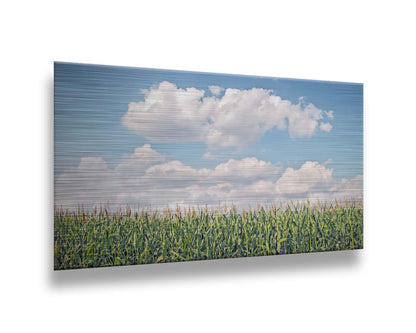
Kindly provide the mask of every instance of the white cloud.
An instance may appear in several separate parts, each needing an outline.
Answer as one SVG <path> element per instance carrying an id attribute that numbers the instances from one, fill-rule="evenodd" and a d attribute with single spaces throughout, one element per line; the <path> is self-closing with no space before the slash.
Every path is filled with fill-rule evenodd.
<path id="1" fill-rule="evenodd" d="M 143 146 L 135 149 L 134 153 L 124 158 L 114 169 L 110 169 L 102 157 L 85 157 L 81 158 L 78 167 L 66 170 L 59 175 L 55 182 L 55 195 L 56 203 L 59 206 L 75 208 L 80 204 L 86 207 L 91 207 L 95 205 L 104 204 L 108 202 L 115 204 L 127 204 L 130 202 L 123 202 L 117 199 L 127 192 L 136 192 L 140 191 L 137 180 L 144 175 L 145 170 L 153 164 L 164 160 L 164 156 L 153 150 L 148 143 Z"/>
<path id="2" fill-rule="evenodd" d="M 124 158 L 121 162 L 115 169 L 116 172 L 123 173 L 130 173 L 128 174 L 135 173 L 133 174 L 141 173 L 149 166 L 157 162 L 164 161 L 165 157 L 159 153 L 152 149 L 150 144 L 146 144 L 141 147 L 135 148 L 134 153 Z"/>
<path id="3" fill-rule="evenodd" d="M 289 133 L 291 137 L 311 137 L 316 131 L 318 127 L 319 120 L 323 118 L 323 110 L 319 109 L 310 103 L 305 106 L 302 110 L 301 104 L 292 105 L 288 113 L 289 125 Z"/>
<path id="4" fill-rule="evenodd" d="M 275 164 L 259 160 L 256 158 L 252 157 L 238 160 L 231 159 L 224 163 L 219 164 L 213 169 L 196 169 L 190 166 L 186 165 L 179 161 L 172 161 L 167 163 L 155 165 L 147 169 L 144 176 L 149 179 L 154 179 L 162 183 L 177 182 L 197 184 L 200 183 L 207 183 L 209 184 L 219 182 L 245 183 L 262 178 L 268 179 L 277 176 L 281 171 L 281 165 Z"/>
<path id="5" fill-rule="evenodd" d="M 144 101 L 138 102 L 133 102 L 129 104 L 127 113 L 122 117 L 122 124 L 131 130 L 151 140 L 160 142 L 173 141 L 202 141 L 204 137 L 205 125 L 210 112 L 205 108 L 201 99 L 206 92 L 193 88 L 182 89 L 169 82 L 165 81 L 156 86 L 142 91 L 145 97 Z"/>
<path id="6" fill-rule="evenodd" d="M 219 86 L 210 86 L 208 87 L 212 94 L 217 96 L 221 94 L 224 90 L 224 88 Z"/>
<path id="7" fill-rule="evenodd" d="M 101 157 L 84 157 L 80 159 L 80 162 L 78 168 L 80 170 L 87 171 L 93 169 L 101 173 L 101 172 L 105 172 L 107 171 L 107 167 L 105 162 L 103 158 Z"/>
<path id="8" fill-rule="evenodd" d="M 58 176 L 55 182 L 55 202 L 58 206 L 62 206 L 68 208 L 76 208 L 79 204 L 87 207 L 91 207 L 98 204 L 104 204 L 112 198 L 111 192 L 113 188 L 112 176 L 112 172 L 107 166 L 106 162 L 100 157 L 82 157 L 77 168 L 66 170 Z"/>
<path id="9" fill-rule="evenodd" d="M 264 178 L 268 179 L 275 176 L 281 172 L 281 168 L 279 164 L 274 164 L 260 160 L 254 157 L 246 158 L 239 160 L 230 159 L 228 162 L 217 165 L 215 169 L 209 172 L 210 176 L 214 178 L 227 178 L 248 179 L 252 180 L 253 179 Z"/>
<path id="10" fill-rule="evenodd" d="M 226 89 L 222 97 L 215 96 L 220 87 L 209 86 L 214 96 L 204 97 L 206 91 L 193 88 L 178 88 L 175 84 L 165 81 L 158 85 L 143 91 L 144 101 L 130 103 L 127 111 L 121 121 L 125 127 L 150 140 L 161 142 L 204 142 L 211 147 L 243 147 L 256 142 L 268 131 L 274 128 L 282 130 L 287 129 L 291 137 L 309 137 L 319 130 L 330 131 L 330 124 L 321 122 L 324 117 L 329 118 L 333 117 L 333 111 L 327 112 L 316 107 L 312 103 L 306 104 L 301 99 L 297 105 L 272 93 L 272 91 L 260 88 L 253 88 L 248 90 Z"/>
<path id="11" fill-rule="evenodd" d="M 350 180 L 346 179 L 342 179 L 341 182 L 332 187 L 330 190 L 332 193 L 332 197 L 343 200 L 352 198 L 360 200 L 363 199 L 363 175 L 358 175 Z"/>
<path id="12" fill-rule="evenodd" d="M 207 153 L 204 153 L 202 157 L 205 159 L 215 159 L 218 157 L 210 152 L 205 152 Z"/>
<path id="13" fill-rule="evenodd" d="M 180 180 L 185 181 L 195 181 L 198 177 L 198 171 L 191 166 L 185 165 L 181 162 L 177 160 L 170 162 L 153 166 L 147 169 L 145 173 L 146 178 L 164 182 L 172 181 L 172 180 L 176 181 Z"/>
<path id="14" fill-rule="evenodd" d="M 268 202 L 270 200 L 270 196 L 275 197 L 275 183 L 271 181 L 260 180 L 248 185 L 249 186 L 245 186 L 243 190 L 247 193 L 265 194 L 268 198 L 269 196 Z"/>
<path id="15" fill-rule="evenodd" d="M 332 163 L 333 163 L 333 159 L 331 158 L 326 161 L 321 164 L 325 166 Z"/>
<path id="16" fill-rule="evenodd" d="M 128 204 L 134 207 L 138 204 L 142 206 L 162 207 L 168 205 L 216 205 L 220 202 L 232 203 L 241 208 L 259 203 L 267 203 L 291 200 L 329 200 L 362 199 L 362 176 L 336 182 L 332 176 L 333 170 L 327 167 L 331 160 L 322 163 L 307 161 L 298 169 L 288 168 L 282 173 L 281 165 L 259 160 L 253 157 L 239 160 L 230 159 L 229 161 L 219 164 L 213 169 L 195 168 L 178 161 L 164 162 L 164 156 L 153 150 L 149 144 L 136 149 L 130 156 L 126 156 L 115 169 L 110 169 L 101 157 L 85 157 L 81 159 L 78 167 L 63 171 L 55 181 L 55 203 L 66 208 L 75 208 L 80 204 L 88 208 L 101 204 L 109 203 L 114 208 Z"/>
<path id="17" fill-rule="evenodd" d="M 334 111 L 332 110 L 328 110 L 330 111 L 324 111 L 326 115 L 329 119 L 334 119 Z"/>
<path id="18" fill-rule="evenodd" d="M 325 166 L 316 162 L 308 161 L 302 165 L 300 169 L 296 170 L 292 168 L 286 169 L 281 178 L 276 183 L 276 193 L 283 195 L 289 195 L 306 194 L 312 190 L 316 190 L 322 186 L 333 182 L 332 175 L 333 170 L 325 167 Z"/>
<path id="19" fill-rule="evenodd" d="M 329 123 L 323 123 L 323 121 L 320 125 L 320 129 L 323 131 L 330 132 L 332 129 L 332 125 Z"/>

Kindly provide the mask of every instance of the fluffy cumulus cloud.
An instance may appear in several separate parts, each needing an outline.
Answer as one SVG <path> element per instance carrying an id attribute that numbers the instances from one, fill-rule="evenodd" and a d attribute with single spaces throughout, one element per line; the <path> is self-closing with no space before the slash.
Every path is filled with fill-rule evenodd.
<path id="1" fill-rule="evenodd" d="M 167 163 L 155 165 L 147 169 L 145 173 L 146 177 L 155 181 L 160 181 L 165 184 L 172 181 L 176 182 L 197 184 L 198 183 L 215 184 L 227 182 L 240 183 L 244 183 L 263 178 L 271 178 L 279 174 L 281 170 L 280 165 L 262 161 L 254 157 L 238 160 L 230 159 L 229 161 L 219 164 L 213 169 L 196 169 L 190 166 L 185 165 L 179 161 L 172 161 Z"/>
<path id="2" fill-rule="evenodd" d="M 75 208 L 79 203 L 89 207 L 108 201 L 113 198 L 109 195 L 114 184 L 112 177 L 113 171 L 108 168 L 106 163 L 101 157 L 85 157 L 81 159 L 77 168 L 66 170 L 58 176 L 55 182 L 55 203 L 61 206 L 69 208 Z"/>
<path id="3" fill-rule="evenodd" d="M 153 141 L 163 142 L 170 141 L 202 141 L 204 131 L 210 110 L 205 107 L 202 98 L 206 91 L 190 88 L 182 89 L 171 83 L 164 81 L 157 86 L 147 90 L 142 91 L 146 99 L 141 102 L 133 102 L 129 104 L 127 112 L 122 119 L 123 125 L 140 135 L 145 137 Z"/>
<path id="4" fill-rule="evenodd" d="M 208 87 L 212 94 L 217 96 L 221 94 L 224 90 L 224 88 L 219 86 L 210 86 Z"/>
<path id="5" fill-rule="evenodd" d="M 161 142 L 204 142 L 209 146 L 214 148 L 223 147 L 244 147 L 258 141 L 268 131 L 274 128 L 288 131 L 291 137 L 310 137 L 318 131 L 330 132 L 332 125 L 327 121 L 333 118 L 333 111 L 322 110 L 310 103 L 305 105 L 301 100 L 296 105 L 276 95 L 270 90 L 255 88 L 244 90 L 230 88 L 226 89 L 216 86 L 209 86 L 212 96 L 205 96 L 205 90 L 193 88 L 178 88 L 175 84 L 165 81 L 155 86 L 143 91 L 144 100 L 130 103 L 127 111 L 122 120 L 124 126 L 149 140 Z"/>
<path id="6" fill-rule="evenodd" d="M 216 159 L 217 157 L 216 155 L 210 152 L 205 152 L 207 153 L 204 153 L 202 157 L 205 159 L 209 159 L 208 160 L 212 159 Z"/>
<path id="7" fill-rule="evenodd" d="M 331 111 L 325 111 L 325 115 L 330 119 L 334 119 L 334 114 L 333 110 L 329 110 Z"/>
<path id="8" fill-rule="evenodd" d="M 124 158 L 121 162 L 114 170 L 119 173 L 132 174 L 142 173 L 147 167 L 157 162 L 164 161 L 165 157 L 161 154 L 152 149 L 150 144 L 146 144 L 141 147 L 135 148 L 134 153 Z"/>
<path id="9" fill-rule="evenodd" d="M 74 208 L 81 204 L 87 207 L 91 207 L 95 205 L 105 204 L 109 202 L 122 204 L 119 198 L 123 197 L 125 192 L 130 192 L 134 193 L 141 190 L 138 186 L 137 180 L 144 175 L 147 168 L 156 163 L 164 161 L 165 157 L 152 149 L 148 143 L 143 146 L 136 148 L 132 154 L 123 158 L 119 164 L 113 169 L 109 168 L 103 158 L 99 157 L 87 157 L 81 158 L 78 167 L 66 170 L 58 176 L 55 182 L 55 193 L 56 203 L 60 206 Z"/>
<path id="10" fill-rule="evenodd" d="M 110 168 L 101 157 L 86 157 L 81 159 L 78 167 L 63 171 L 56 180 L 55 186 L 56 204 L 65 208 L 74 209 L 80 204 L 91 209 L 94 205 L 107 204 L 116 207 L 127 205 L 161 207 L 168 205 L 218 205 L 219 202 L 233 204 L 241 208 L 261 202 L 268 203 L 290 200 L 304 200 L 308 199 L 331 200 L 362 199 L 362 175 L 336 182 L 333 177 L 333 171 L 329 166 L 330 160 L 323 163 L 308 161 L 297 169 L 291 168 L 282 169 L 281 165 L 263 161 L 253 157 L 237 160 L 231 159 L 211 169 L 193 167 L 176 160 L 166 162 L 164 156 L 152 149 L 150 145 L 145 145 L 136 149 L 131 155 L 127 156 L 114 168 Z"/>
<path id="11" fill-rule="evenodd" d="M 332 125 L 330 123 L 326 123 L 322 122 L 320 125 L 320 129 L 323 131 L 330 132 L 332 129 Z"/>
<path id="12" fill-rule="evenodd" d="M 337 184 L 330 189 L 330 192 L 332 192 L 336 198 L 340 199 L 345 198 L 354 198 L 359 200 L 363 200 L 363 175 L 358 175 L 351 180 L 343 179 Z"/>
<path id="13" fill-rule="evenodd" d="M 318 186 L 326 186 L 327 184 L 332 182 L 332 169 L 328 168 L 323 164 L 319 164 L 318 162 L 307 161 L 299 169 L 287 168 L 283 174 L 276 183 L 276 192 L 283 195 L 296 195 L 300 194 L 303 195 L 313 190 L 316 191 Z"/>

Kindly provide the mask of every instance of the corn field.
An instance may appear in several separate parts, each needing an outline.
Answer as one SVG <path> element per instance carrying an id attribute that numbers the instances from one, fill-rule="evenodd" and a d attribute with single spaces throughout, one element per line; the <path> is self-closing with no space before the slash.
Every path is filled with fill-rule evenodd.
<path id="1" fill-rule="evenodd" d="M 112 212 L 105 208 L 97 209 L 90 213 L 81 209 L 75 212 L 56 209 L 54 217 L 54 270 L 185 261 L 300 253 L 354 249 L 363 248 L 363 212 L 362 203 L 348 202 L 344 204 L 319 204 L 315 205 L 299 203 L 279 207 L 272 205 L 245 210 L 240 213 L 234 208 L 219 207 L 218 209 L 199 208 L 154 210 L 145 209 L 134 212 L 129 208 Z"/>

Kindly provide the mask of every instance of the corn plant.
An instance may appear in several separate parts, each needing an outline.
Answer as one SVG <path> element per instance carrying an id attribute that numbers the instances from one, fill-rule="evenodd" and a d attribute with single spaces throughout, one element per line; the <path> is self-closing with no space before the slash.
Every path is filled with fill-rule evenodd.
<path id="1" fill-rule="evenodd" d="M 98 208 L 91 212 L 80 209 L 74 212 L 57 209 L 54 216 L 54 266 L 56 270 L 111 266 L 228 258 L 356 249 L 363 248 L 363 212 L 362 203 L 348 202 L 344 204 L 321 204 L 297 203 L 284 206 L 266 205 L 238 212 L 235 207 L 211 209 L 207 208 L 167 209 L 161 211 L 148 209 L 133 211 L 129 208 L 112 212 L 107 208 Z"/>

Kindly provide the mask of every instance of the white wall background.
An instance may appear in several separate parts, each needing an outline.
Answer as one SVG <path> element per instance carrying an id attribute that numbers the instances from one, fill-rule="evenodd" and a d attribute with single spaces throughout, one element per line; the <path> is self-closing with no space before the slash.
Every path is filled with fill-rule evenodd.
<path id="1" fill-rule="evenodd" d="M 333 332 L 372 331 L 407 332 L 415 330 L 415 196 L 415 84 L 416 66 L 415 37 L 416 25 L 411 1 L 263 1 L 144 1 L 73 1 L 65 3 L 54 1 L 24 1 L 4 2 L 0 5 L 1 151 L 2 200 L 0 237 L 1 255 L 1 325 L 4 332 L 109 332 L 124 331 L 260 332 L 267 331 Z M 299 78 L 365 82 L 365 249 L 361 251 L 158 265 L 62 272 L 52 272 L 52 173 L 53 159 L 52 122 L 53 104 L 52 86 L 53 60 Z"/>

